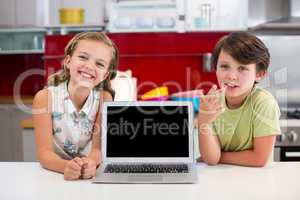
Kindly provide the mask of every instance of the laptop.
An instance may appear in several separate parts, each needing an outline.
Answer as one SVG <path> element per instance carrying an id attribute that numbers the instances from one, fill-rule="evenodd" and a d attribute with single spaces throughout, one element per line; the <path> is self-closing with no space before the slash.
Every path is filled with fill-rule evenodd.
<path id="1" fill-rule="evenodd" d="M 175 101 L 136 101 L 132 102 L 105 102 L 103 106 L 102 119 L 102 162 L 97 171 L 96 177 L 91 181 L 94 183 L 195 183 L 197 180 L 197 175 L 195 167 L 194 151 L 193 144 L 193 111 L 191 102 Z"/>

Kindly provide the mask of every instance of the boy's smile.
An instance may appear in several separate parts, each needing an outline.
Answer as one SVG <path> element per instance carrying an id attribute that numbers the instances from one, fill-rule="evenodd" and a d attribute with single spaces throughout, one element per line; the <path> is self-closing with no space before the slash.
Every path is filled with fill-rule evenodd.
<path id="1" fill-rule="evenodd" d="M 232 82 L 231 82 L 227 81 L 229 82 L 224 82 L 224 86 L 227 88 L 225 89 L 232 90 L 238 87 L 238 85 L 236 83 Z"/>

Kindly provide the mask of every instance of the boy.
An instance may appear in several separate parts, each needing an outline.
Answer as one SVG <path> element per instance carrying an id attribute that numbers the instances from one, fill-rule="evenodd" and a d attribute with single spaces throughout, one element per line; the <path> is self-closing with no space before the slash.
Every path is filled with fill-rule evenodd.
<path id="1" fill-rule="evenodd" d="M 277 103 L 273 96 L 265 90 L 255 86 L 266 75 L 270 57 L 268 50 L 261 40 L 251 34 L 244 32 L 235 32 L 222 38 L 216 45 L 212 57 L 214 66 L 216 66 L 216 73 L 218 82 L 221 89 L 217 89 L 215 85 L 211 88 L 207 95 L 201 95 L 200 100 L 200 109 L 198 118 L 199 138 L 199 142 L 201 158 L 204 162 L 210 165 L 215 165 L 219 163 L 261 167 L 266 164 L 272 152 L 276 135 L 280 133 L 279 121 L 280 111 Z"/>

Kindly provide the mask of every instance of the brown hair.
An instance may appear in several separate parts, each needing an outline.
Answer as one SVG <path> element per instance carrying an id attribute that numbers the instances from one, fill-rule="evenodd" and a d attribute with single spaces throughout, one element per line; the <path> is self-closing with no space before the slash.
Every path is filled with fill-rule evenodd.
<path id="1" fill-rule="evenodd" d="M 226 36 L 225 36 L 219 40 L 214 49 L 212 56 L 212 63 L 216 68 L 219 55 L 222 49 L 224 51 L 227 53 L 237 61 L 242 64 L 248 65 L 249 64 L 256 64 L 256 72 L 263 70 L 267 71 L 270 61 L 270 56 L 269 52 L 267 48 L 261 40 L 255 36 L 247 32 L 234 32 Z"/>
<path id="2" fill-rule="evenodd" d="M 108 69 L 109 73 L 108 78 L 107 78 L 100 83 L 95 87 L 98 91 L 102 88 L 110 93 L 114 99 L 115 93 L 115 92 L 111 87 L 110 80 L 114 79 L 116 76 L 117 68 L 119 60 L 119 52 L 115 44 L 102 32 L 83 32 L 75 35 L 68 43 L 65 48 L 64 53 L 64 58 L 62 64 L 62 69 L 56 73 L 52 74 L 48 79 L 48 86 L 52 85 L 56 86 L 65 81 L 68 81 L 70 78 L 70 73 L 66 66 L 65 67 L 64 61 L 67 56 L 71 57 L 76 49 L 79 42 L 79 41 L 83 40 L 87 40 L 98 41 L 102 42 L 112 49 L 112 58 L 109 64 L 109 68 Z"/>

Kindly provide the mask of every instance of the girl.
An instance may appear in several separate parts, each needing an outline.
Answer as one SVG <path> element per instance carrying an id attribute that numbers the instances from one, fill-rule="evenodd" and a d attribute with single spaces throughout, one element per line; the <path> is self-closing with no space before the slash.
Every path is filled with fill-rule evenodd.
<path id="1" fill-rule="evenodd" d="M 66 180 L 73 180 L 81 178 L 86 179 L 95 176 L 96 170 L 101 161 L 100 154 L 100 119 L 101 105 L 103 101 L 111 101 L 114 96 L 114 92 L 110 86 L 110 80 L 114 78 L 116 74 L 118 59 L 118 50 L 114 44 L 104 33 L 92 32 L 78 33 L 67 45 L 62 65 L 62 70 L 50 77 L 48 83 L 49 87 L 38 92 L 35 96 L 33 102 L 33 119 L 37 148 L 38 159 L 43 167 L 58 172 L 63 173 Z"/>
<path id="2" fill-rule="evenodd" d="M 200 151 L 202 160 L 208 164 L 213 165 L 219 163 L 223 163 L 250 166 L 264 166 L 267 162 L 273 149 L 276 134 L 280 133 L 279 122 L 280 111 L 277 103 L 273 96 L 265 90 L 255 86 L 266 74 L 270 58 L 268 50 L 264 44 L 255 36 L 245 32 L 235 32 L 221 39 L 217 44 L 213 53 L 213 63 L 217 68 L 216 73 L 219 85 L 222 89 L 218 90 L 216 86 L 212 87 L 208 94 L 201 97 L 200 111 L 198 116 L 199 138 Z M 225 93 L 225 99 L 221 96 Z"/>

